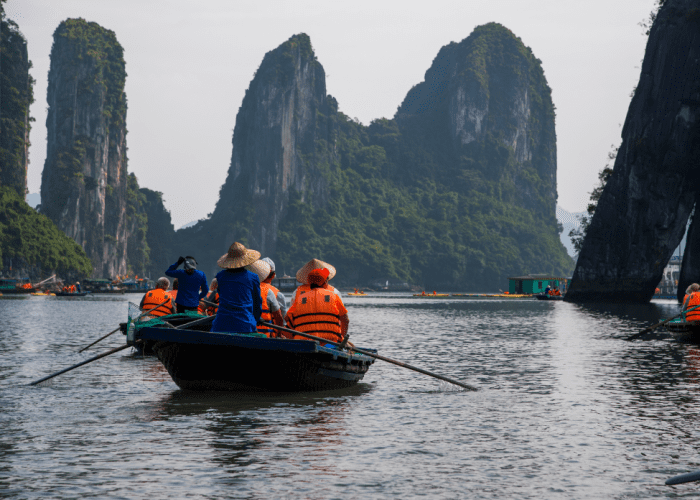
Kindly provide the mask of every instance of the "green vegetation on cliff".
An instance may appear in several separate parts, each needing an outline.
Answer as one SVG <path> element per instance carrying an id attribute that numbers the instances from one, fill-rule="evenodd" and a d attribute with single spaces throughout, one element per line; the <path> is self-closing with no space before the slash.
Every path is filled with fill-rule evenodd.
<path id="1" fill-rule="evenodd" d="M 71 278 L 88 276 L 92 271 L 92 265 L 81 247 L 57 228 L 54 223 L 45 216 L 38 213 L 26 203 L 14 189 L 2 186 L 0 190 L 0 259 L 7 270 L 11 260 L 13 269 L 27 268 L 33 271 L 34 277 L 56 272 L 62 277 Z"/>
<path id="2" fill-rule="evenodd" d="M 328 260 L 343 270 L 346 276 L 339 276 L 338 282 L 363 283 L 392 278 L 426 286 L 458 289 L 493 290 L 506 286 L 506 276 L 530 273 L 569 273 L 573 266 L 558 237 L 556 222 L 544 219 L 535 211 L 520 208 L 509 201 L 509 190 L 478 170 L 466 170 L 449 184 L 436 180 L 439 163 L 434 156 L 411 144 L 402 136 L 394 120 L 376 120 L 367 128 L 340 114 L 330 118 L 337 124 L 340 162 L 330 175 L 331 187 L 328 205 L 315 211 L 297 195 L 292 201 L 278 233 L 278 257 L 280 269 L 295 270 L 313 256 Z"/>
<path id="3" fill-rule="evenodd" d="M 155 279 L 163 275 L 166 268 L 178 257 L 174 255 L 178 250 L 173 248 L 174 228 L 171 221 L 170 213 L 165 209 L 162 197 L 162 193 L 145 188 L 140 188 L 136 177 L 133 173 L 128 176 L 127 197 L 127 230 L 128 234 L 127 255 L 128 274 Z"/>
<path id="4" fill-rule="evenodd" d="M 28 59 L 27 44 L 16 23 L 5 18 L 3 6 L 4 0 L 0 0 L 0 186 L 9 186 L 16 190 L 23 197 L 26 190 L 26 175 L 27 171 L 30 123 L 34 120 L 29 116 L 29 108 L 33 101 L 33 88 L 34 80 L 28 72 L 32 65 Z"/>

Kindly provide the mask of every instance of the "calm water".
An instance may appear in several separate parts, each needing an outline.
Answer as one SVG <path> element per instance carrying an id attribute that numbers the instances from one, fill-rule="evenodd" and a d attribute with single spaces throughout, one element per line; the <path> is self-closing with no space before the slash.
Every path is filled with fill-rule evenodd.
<path id="1" fill-rule="evenodd" d="M 344 391 L 278 396 L 250 396 L 221 393 L 187 393 L 179 390 L 156 359 L 138 357 L 126 350 L 60 376 L 40 387 L 26 387 L 27 383 L 124 342 L 120 332 L 81 355 L 75 351 L 125 321 L 128 296 L 76 299 L 40 297 L 0 298 L 0 497 L 41 498 L 331 498 L 621 498 L 694 497 L 700 492 L 697 482 L 672 488 L 662 484 L 670 476 L 699 469 L 700 348 L 670 340 L 663 331 L 632 343 L 622 340 L 642 327 L 674 314 L 679 307 L 671 301 L 640 306 L 585 306 L 529 300 L 374 298 L 345 298 L 351 320 L 352 340 L 359 346 L 377 347 L 381 353 L 480 386 L 480 392 L 467 392 L 425 376 L 378 361 L 358 387 Z"/>

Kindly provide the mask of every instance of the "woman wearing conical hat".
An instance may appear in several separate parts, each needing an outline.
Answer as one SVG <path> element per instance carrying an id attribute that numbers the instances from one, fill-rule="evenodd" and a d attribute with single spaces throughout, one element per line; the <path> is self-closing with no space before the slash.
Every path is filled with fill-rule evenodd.
<path id="1" fill-rule="evenodd" d="M 259 259 L 260 253 L 254 250 L 250 250 L 238 242 L 234 242 L 230 247 L 227 253 L 216 262 L 223 270 L 217 274 L 216 279 L 218 284 L 219 306 L 212 327 L 211 332 L 238 333 L 252 333 L 257 331 L 257 326 L 261 313 L 261 297 L 260 282 L 258 276 L 244 268 Z"/>
<path id="2" fill-rule="evenodd" d="M 297 271 L 296 276 L 297 281 L 303 284 L 293 292 L 290 304 L 293 305 L 303 292 L 310 290 L 309 278 L 309 274 L 316 269 L 324 269 L 328 270 L 329 274 L 323 287 L 335 293 L 340 299 L 341 295 L 340 292 L 332 286 L 328 284 L 328 281 L 336 275 L 336 269 L 331 265 L 323 261 L 314 258 L 305 264 L 302 268 Z"/>

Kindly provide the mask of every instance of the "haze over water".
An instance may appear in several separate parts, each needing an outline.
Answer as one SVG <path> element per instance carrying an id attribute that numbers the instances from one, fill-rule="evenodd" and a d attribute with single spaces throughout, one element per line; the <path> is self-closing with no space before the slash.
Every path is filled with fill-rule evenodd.
<path id="1" fill-rule="evenodd" d="M 623 338 L 678 311 L 678 305 L 670 301 L 638 306 L 586 306 L 530 300 L 466 299 L 415 299 L 402 295 L 344 299 L 349 311 L 351 340 L 358 346 L 377 347 L 382 354 L 479 386 L 480 392 L 469 392 L 378 360 L 355 389 L 294 395 L 248 395 L 180 392 L 156 358 L 143 358 L 123 351 L 58 377 L 44 386 L 26 387 L 29 382 L 123 343 L 121 332 L 81 355 L 76 351 L 126 320 L 127 301 L 139 299 L 128 296 L 75 299 L 40 297 L 0 298 L 0 497 L 42 498 L 111 497 L 140 498 L 407 498 L 606 498 L 692 496 L 699 491 L 696 483 L 669 488 L 662 484 L 668 477 L 700 468 L 698 433 L 700 348 L 673 341 L 662 331 L 631 343 Z"/>

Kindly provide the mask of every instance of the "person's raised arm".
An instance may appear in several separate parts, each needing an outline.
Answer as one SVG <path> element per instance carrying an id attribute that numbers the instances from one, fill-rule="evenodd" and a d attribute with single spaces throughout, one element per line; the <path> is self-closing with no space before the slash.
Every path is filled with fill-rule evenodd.
<path id="1" fill-rule="evenodd" d="M 165 271 L 165 275 L 171 277 L 177 277 L 183 273 L 185 272 L 177 269 L 177 267 L 185 261 L 184 257 L 180 256 L 177 262 L 173 264 Z"/>

